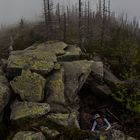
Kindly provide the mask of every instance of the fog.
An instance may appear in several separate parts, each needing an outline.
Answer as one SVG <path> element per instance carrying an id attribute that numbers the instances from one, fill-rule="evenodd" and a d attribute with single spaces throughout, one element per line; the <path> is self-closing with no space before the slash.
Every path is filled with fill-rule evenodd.
<path id="1" fill-rule="evenodd" d="M 22 18 L 20 17 L 24 17 L 27 20 L 31 21 L 32 20 L 36 20 L 41 17 L 43 9 L 43 0 L 0 0 L 0 24 L 7 24 L 5 25 L 12 24 L 17 22 Z M 118 14 L 123 13 L 121 12 L 127 13 L 129 18 L 131 19 L 135 16 L 138 20 L 140 23 L 140 7 L 139 9 L 140 4 L 140 0 L 111 0 L 111 2 L 112 10 L 116 12 Z M 79 0 L 53 0 L 54 2 L 58 2 L 59 1 L 62 3 L 67 4 L 71 1 L 72 2 L 70 3 L 75 2 Z M 92 6 L 95 8 L 98 0 L 89 0 L 92 2 L 91 5 Z"/>

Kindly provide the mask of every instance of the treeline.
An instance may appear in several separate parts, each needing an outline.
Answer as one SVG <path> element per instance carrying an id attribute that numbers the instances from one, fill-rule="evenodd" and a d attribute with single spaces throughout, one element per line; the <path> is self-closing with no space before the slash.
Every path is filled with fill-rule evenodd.
<path id="1" fill-rule="evenodd" d="M 132 21 L 128 21 L 128 16 L 123 13 L 119 16 L 116 17 L 114 12 L 111 9 L 111 4 L 110 0 L 100 0 L 96 7 L 95 11 L 92 1 L 87 1 L 77 0 L 76 4 L 70 6 L 64 6 L 59 3 L 55 7 L 52 0 L 44 0 L 44 10 L 46 31 L 46 39 L 55 39 L 64 40 L 65 42 L 77 44 L 81 48 L 83 52 L 87 52 L 93 54 L 94 52 L 98 53 L 103 57 L 106 62 L 110 64 L 112 69 L 116 74 L 118 76 L 122 79 L 127 79 L 133 76 L 139 75 L 139 70 L 140 66 L 139 64 L 140 58 L 139 54 L 140 48 L 140 32 L 138 22 L 135 17 Z"/>
<path id="2" fill-rule="evenodd" d="M 66 5 L 61 4 L 63 3 L 57 3 L 53 0 L 42 0 L 43 10 L 43 16 L 42 20 L 38 23 L 30 24 L 22 18 L 20 22 L 16 27 L 8 29 L 8 35 L 7 39 L 5 43 L 0 41 L 0 46 L 3 46 L 3 43 L 7 48 L 10 43 L 12 37 L 12 41 L 14 49 L 21 49 L 25 48 L 34 43 L 41 42 L 48 40 L 61 40 L 71 44 L 76 44 L 81 48 L 84 53 L 89 53 L 93 56 L 95 52 L 101 55 L 101 56 L 106 63 L 110 64 L 111 68 L 115 73 L 118 76 L 122 79 L 127 79 L 133 76 L 139 75 L 140 61 L 139 50 L 140 52 L 140 32 L 138 23 L 135 17 L 133 21 L 129 21 L 127 15 L 123 14 L 119 16 L 115 16 L 115 12 L 111 11 L 111 4 L 110 0 L 99 0 L 98 4 L 96 5 L 96 9 L 94 8 L 96 3 L 91 0 L 75 0 L 76 2 L 75 4 L 73 3 Z M 0 37 L 2 36 L 3 32 L 1 32 Z"/>

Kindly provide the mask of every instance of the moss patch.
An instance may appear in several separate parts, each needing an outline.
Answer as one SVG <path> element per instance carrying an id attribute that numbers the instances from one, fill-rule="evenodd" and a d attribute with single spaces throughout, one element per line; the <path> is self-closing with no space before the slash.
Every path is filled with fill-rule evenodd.
<path id="1" fill-rule="evenodd" d="M 26 101 L 37 102 L 42 101 L 44 98 L 44 93 L 45 85 L 46 81 L 42 76 L 35 73 L 32 73 L 28 70 L 23 70 L 22 73 L 22 75 L 15 78 L 14 79 L 14 80 L 10 82 L 11 85 L 15 93 L 19 94 L 22 100 Z"/>
<path id="2" fill-rule="evenodd" d="M 135 87 L 134 86 L 133 88 L 131 83 L 116 83 L 118 84 L 110 83 L 108 81 L 108 83 L 110 86 L 113 93 L 112 96 L 113 98 L 123 104 L 128 109 L 135 112 L 140 113 L 140 93 L 138 89 L 137 91 Z"/>

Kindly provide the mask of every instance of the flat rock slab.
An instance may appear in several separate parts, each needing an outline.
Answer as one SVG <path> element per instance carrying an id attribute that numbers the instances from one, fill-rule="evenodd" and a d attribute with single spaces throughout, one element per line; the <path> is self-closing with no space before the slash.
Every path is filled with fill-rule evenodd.
<path id="1" fill-rule="evenodd" d="M 107 139 L 112 140 L 127 140 L 125 139 L 130 140 L 136 140 L 136 139 L 126 135 L 122 132 L 123 131 L 113 129 L 110 131 L 104 133 L 106 134 L 102 133 L 100 136 L 100 140 L 109 140 Z"/>
<path id="2" fill-rule="evenodd" d="M 61 132 L 59 132 L 55 130 L 50 129 L 47 127 L 41 126 L 40 128 L 43 133 L 47 135 L 47 137 L 52 138 L 50 139 L 54 139 L 61 134 L 59 133 Z"/>
<path id="3" fill-rule="evenodd" d="M 26 131 L 20 131 L 22 132 L 18 132 L 14 137 L 12 140 L 46 140 L 45 136 L 40 132 Z"/>
<path id="4" fill-rule="evenodd" d="M 49 104 L 45 103 L 40 103 L 24 102 L 15 102 L 11 107 L 12 112 L 11 113 L 10 119 L 12 120 L 16 120 L 14 121 L 21 119 L 27 118 L 31 119 L 33 118 L 37 118 L 46 114 L 50 111 L 50 107 Z"/>
<path id="5" fill-rule="evenodd" d="M 115 83 L 121 83 L 121 81 L 110 71 L 104 68 L 104 80 L 109 81 Z"/>
<path id="6" fill-rule="evenodd" d="M 65 114 L 58 113 L 56 114 L 52 114 L 48 115 L 46 119 L 47 119 L 52 122 L 58 125 L 66 127 L 70 127 L 79 128 L 79 125 L 77 117 L 75 113 Z"/>
<path id="7" fill-rule="evenodd" d="M 62 64 L 63 68 L 64 66 L 65 78 L 65 95 L 67 99 L 67 100 L 71 105 L 75 103 L 76 102 L 77 105 L 77 101 L 75 101 L 75 100 L 78 94 L 77 94 L 80 90 L 83 85 L 86 81 L 91 71 L 91 66 L 93 65 L 93 61 L 81 60 L 80 61 L 64 62 Z"/>
<path id="8" fill-rule="evenodd" d="M 96 62 L 95 60 L 92 66 L 92 71 L 95 76 L 97 75 L 99 77 L 103 79 L 104 74 L 104 70 L 103 63 L 102 61 L 98 61 Z"/>
<path id="9" fill-rule="evenodd" d="M 57 71 L 56 71 L 47 79 L 49 79 L 47 83 L 47 94 L 48 94 L 47 98 L 47 102 L 50 104 L 56 103 L 60 104 L 64 104 L 65 103 L 64 90 L 64 70 L 62 69 Z"/>
<path id="10" fill-rule="evenodd" d="M 30 47 L 24 50 L 28 50 L 43 51 L 52 53 L 56 55 L 62 55 L 66 53 L 65 50 L 66 49 L 68 45 L 66 43 L 57 41 L 48 41 L 48 42 L 36 45 Z"/>
<path id="11" fill-rule="evenodd" d="M 60 61 L 73 61 L 80 60 L 81 53 L 82 53 L 80 48 L 77 47 L 72 45 L 69 45 L 67 49 L 65 51 L 67 52 L 65 54 L 57 57 L 57 60 Z"/>
<path id="12" fill-rule="evenodd" d="M 46 74 L 53 70 L 57 61 L 56 55 L 53 53 L 44 51 L 28 50 L 24 50 L 20 51 L 16 51 L 12 52 L 8 59 L 8 63 L 7 67 L 8 71 L 17 70 L 25 69 L 29 69 L 33 71 L 37 72 L 41 74 Z"/>
<path id="13" fill-rule="evenodd" d="M 42 76 L 35 73 L 33 73 L 28 70 L 23 70 L 22 73 L 22 75 L 15 78 L 14 79 L 14 80 L 10 82 L 11 86 L 15 93 L 19 94 L 21 98 L 23 101 L 38 102 L 43 100 L 44 98 L 44 92 L 46 81 Z"/>

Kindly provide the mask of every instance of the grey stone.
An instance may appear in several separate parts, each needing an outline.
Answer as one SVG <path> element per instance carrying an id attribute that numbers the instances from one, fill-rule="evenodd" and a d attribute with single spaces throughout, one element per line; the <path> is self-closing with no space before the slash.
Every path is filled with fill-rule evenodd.
<path id="1" fill-rule="evenodd" d="M 64 67 L 65 77 L 65 96 L 67 100 L 68 104 L 71 104 L 69 105 L 75 107 L 75 103 L 78 104 L 78 96 L 77 94 L 80 90 L 83 85 L 86 81 L 91 71 L 91 67 L 93 63 L 93 61 L 81 60 L 81 61 L 65 62 L 62 63 L 63 67 Z"/>
<path id="2" fill-rule="evenodd" d="M 0 114 L 2 112 L 6 105 L 7 105 L 10 98 L 10 90 L 8 86 L 0 82 Z"/>
<path id="3" fill-rule="evenodd" d="M 92 69 L 93 75 L 97 76 L 102 79 L 103 79 L 104 75 L 104 69 L 103 62 L 101 61 L 94 61 L 93 66 L 92 64 Z"/>
<path id="4" fill-rule="evenodd" d="M 18 132 L 17 135 L 16 133 L 12 140 L 46 140 L 45 136 L 40 132 L 26 131 L 20 131 L 22 132 Z"/>
<path id="5" fill-rule="evenodd" d="M 65 51 L 67 52 L 63 55 L 61 55 L 57 57 L 57 60 L 60 61 L 71 61 L 80 60 L 81 53 L 82 53 L 80 48 L 79 48 L 75 46 L 69 45 L 67 49 Z"/>
<path id="6" fill-rule="evenodd" d="M 33 118 L 37 118 L 41 116 L 45 115 L 50 111 L 50 107 L 49 104 L 45 103 L 40 103 L 24 102 L 15 102 L 11 107 L 12 112 L 11 113 L 10 119 L 13 120 L 17 120 L 27 118 L 31 119 Z"/>
<path id="7" fill-rule="evenodd" d="M 47 116 L 47 118 L 48 120 L 56 124 L 61 126 L 70 127 L 79 128 L 79 123 L 77 117 L 78 116 L 74 113 L 67 114 L 63 114 L 59 113 L 55 114 L 54 113 Z"/>
<path id="8" fill-rule="evenodd" d="M 47 83 L 47 94 L 48 94 L 47 98 L 47 102 L 50 104 L 57 103 L 55 104 L 59 103 L 57 104 L 63 104 L 65 103 L 64 90 L 64 70 L 62 69 L 60 70 L 58 70 L 53 73 L 49 78 L 49 81 Z"/>
<path id="9" fill-rule="evenodd" d="M 41 131 L 48 137 L 52 139 L 53 139 L 60 135 L 60 132 L 59 132 L 55 130 L 50 129 L 47 127 L 41 126 Z"/>
<path id="10" fill-rule="evenodd" d="M 22 73 L 22 75 L 15 78 L 14 79 L 14 80 L 10 82 L 11 86 L 15 93 L 19 94 L 22 100 L 25 101 L 38 102 L 43 100 L 44 98 L 44 92 L 46 81 L 42 76 L 35 73 L 33 73 L 27 70 L 23 70 Z"/>
<path id="11" fill-rule="evenodd" d="M 111 71 L 106 69 L 105 67 L 104 70 L 104 80 L 105 80 L 115 83 L 121 83 L 121 82 Z"/>

